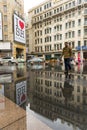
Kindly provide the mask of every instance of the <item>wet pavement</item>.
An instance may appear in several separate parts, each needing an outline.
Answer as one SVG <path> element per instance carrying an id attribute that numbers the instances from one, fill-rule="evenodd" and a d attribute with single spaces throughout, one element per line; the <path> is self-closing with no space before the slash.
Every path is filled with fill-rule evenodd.
<path id="1" fill-rule="evenodd" d="M 0 66 L 0 130 L 65 130 L 87 130 L 87 66 L 86 64 L 73 67 L 73 72 L 66 78 L 65 74 L 64 73 L 64 67 L 62 66 L 48 67 L 44 67 L 44 65 L 41 69 L 41 66 L 37 68 L 31 67 L 30 66 L 26 67 L 26 65 L 21 64 L 17 66 Z"/>

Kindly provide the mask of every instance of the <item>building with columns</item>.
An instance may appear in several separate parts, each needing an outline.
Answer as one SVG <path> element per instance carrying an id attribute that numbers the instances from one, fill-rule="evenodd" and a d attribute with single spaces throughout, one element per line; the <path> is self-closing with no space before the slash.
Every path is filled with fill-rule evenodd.
<path id="1" fill-rule="evenodd" d="M 82 58 L 82 59 L 87 57 L 87 0 L 47 0 L 35 7 L 30 10 L 29 9 L 28 16 L 29 21 L 28 24 L 28 31 L 26 39 L 30 39 L 26 41 L 28 45 L 29 54 L 33 54 L 44 57 L 46 59 L 48 59 L 52 57 L 57 57 L 57 58 L 61 55 L 62 49 L 64 46 L 64 42 L 69 42 L 69 44 L 72 48 L 76 58 L 78 59 L 78 57 Z"/>
<path id="2" fill-rule="evenodd" d="M 24 1 L 22 0 L 0 0 L 0 27 L 1 25 L 0 30 L 0 55 L 1 57 L 8 56 L 12 56 L 16 58 L 20 57 L 24 57 L 26 60 L 26 51 L 25 42 L 26 44 L 25 35 L 25 30 L 24 13 Z M 1 35 L 2 33 L 2 37 Z"/>

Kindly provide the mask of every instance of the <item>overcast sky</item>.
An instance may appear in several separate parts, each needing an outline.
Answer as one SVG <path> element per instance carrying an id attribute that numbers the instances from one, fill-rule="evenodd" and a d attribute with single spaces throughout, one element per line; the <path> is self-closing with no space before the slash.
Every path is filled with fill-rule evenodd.
<path id="1" fill-rule="evenodd" d="M 30 9 L 35 6 L 36 6 L 44 1 L 45 0 L 24 0 L 24 11 L 27 12 L 28 10 L 29 9 Z"/>

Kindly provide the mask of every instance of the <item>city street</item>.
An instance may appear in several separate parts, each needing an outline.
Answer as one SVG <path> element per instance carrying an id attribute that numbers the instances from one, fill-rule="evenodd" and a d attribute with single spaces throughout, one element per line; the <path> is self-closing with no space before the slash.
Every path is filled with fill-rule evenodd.
<path id="1" fill-rule="evenodd" d="M 63 71 L 64 66 L 59 66 L 42 68 L 34 69 L 25 66 L 27 65 L 21 64 L 17 66 L 0 66 L 0 123 L 0 129 L 5 130 L 9 129 L 10 130 L 14 130 L 18 129 L 23 130 L 63 130 L 86 130 L 87 128 L 87 65 L 82 65 L 78 66 L 78 65 L 73 68 L 75 70 L 71 73 L 70 77 L 65 78 L 64 69 Z M 22 125 L 19 124 L 21 123 Z"/>

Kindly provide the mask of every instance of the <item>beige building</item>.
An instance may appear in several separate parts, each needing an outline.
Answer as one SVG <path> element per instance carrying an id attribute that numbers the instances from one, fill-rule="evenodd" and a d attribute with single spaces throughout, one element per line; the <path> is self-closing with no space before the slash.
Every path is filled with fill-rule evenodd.
<path id="1" fill-rule="evenodd" d="M 29 43 L 27 40 L 27 44 L 29 44 L 29 49 L 30 47 L 29 53 L 35 54 L 39 56 L 43 56 L 45 59 L 49 59 L 51 57 L 56 57 L 58 58 L 60 56 L 62 49 L 64 46 L 64 42 L 67 41 L 68 41 L 70 45 L 73 49 L 73 52 L 75 52 L 75 55 L 78 60 L 79 55 L 83 60 L 83 56 L 86 60 L 87 54 L 87 0 L 47 0 L 35 7 L 30 10 L 29 10 L 28 14 L 29 22 L 28 24 L 29 32 L 27 36 L 27 39 L 29 35 Z"/>
<path id="2" fill-rule="evenodd" d="M 26 52 L 25 41 L 26 43 L 25 38 L 25 24 L 23 18 L 24 20 L 24 1 L 22 0 L 0 0 L 0 12 L 1 16 L 0 21 L 2 21 L 2 32 L 1 31 L 0 29 L 0 33 L 2 33 L 2 39 L 1 37 L 0 40 L 0 53 L 1 57 L 6 56 L 12 56 L 16 58 L 20 57 L 24 57 L 26 60 Z"/>

